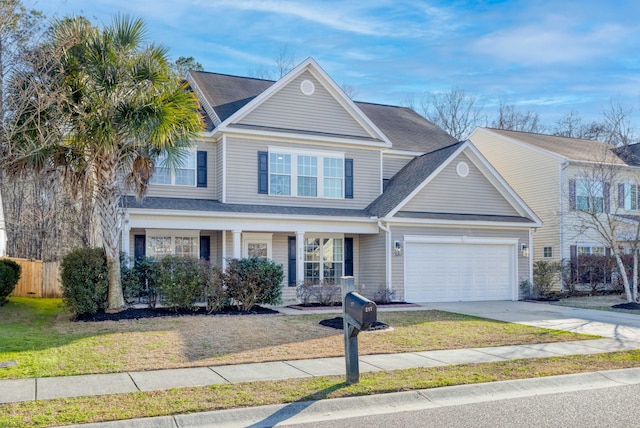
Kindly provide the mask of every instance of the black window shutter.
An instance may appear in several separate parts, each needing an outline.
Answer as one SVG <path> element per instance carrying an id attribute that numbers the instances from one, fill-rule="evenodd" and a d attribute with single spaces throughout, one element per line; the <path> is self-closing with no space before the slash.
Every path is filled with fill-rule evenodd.
<path id="1" fill-rule="evenodd" d="M 258 194 L 268 194 L 268 152 L 258 151 Z"/>
<path id="2" fill-rule="evenodd" d="M 604 183 L 603 193 L 604 203 L 604 212 L 609 214 L 610 210 L 610 183 Z"/>
<path id="3" fill-rule="evenodd" d="M 350 199 L 354 199 L 354 178 L 353 163 L 353 159 L 345 159 L 345 198 Z"/>
<path id="4" fill-rule="evenodd" d="M 197 187 L 207 187 L 207 151 L 197 151 Z"/>
<path id="5" fill-rule="evenodd" d="M 624 184 L 620 183 L 618 185 L 618 208 L 624 208 L 624 201 L 625 197 L 624 192 Z"/>
<path id="6" fill-rule="evenodd" d="M 296 286 L 296 269 L 297 261 L 296 254 L 297 254 L 296 247 L 296 236 L 288 236 L 288 280 L 289 286 Z"/>
<path id="7" fill-rule="evenodd" d="M 574 179 L 570 179 L 569 182 L 569 210 L 571 211 L 575 211 L 576 209 L 576 180 Z"/>
<path id="8" fill-rule="evenodd" d="M 576 281 L 578 280 L 579 276 L 579 271 L 577 257 L 577 246 L 575 245 L 571 245 L 570 248 L 570 260 L 571 274 L 571 278 Z"/>
<path id="9" fill-rule="evenodd" d="M 210 259 L 210 236 L 200 236 L 200 259 L 206 260 L 209 261 Z"/>
<path id="10" fill-rule="evenodd" d="M 353 276 L 354 272 L 353 251 L 353 238 L 349 237 L 350 238 L 345 238 L 345 246 L 344 251 L 345 249 L 344 270 L 344 276 Z"/>
<path id="11" fill-rule="evenodd" d="M 134 235 L 134 260 L 136 264 L 139 260 L 145 257 L 146 253 L 146 235 Z"/>

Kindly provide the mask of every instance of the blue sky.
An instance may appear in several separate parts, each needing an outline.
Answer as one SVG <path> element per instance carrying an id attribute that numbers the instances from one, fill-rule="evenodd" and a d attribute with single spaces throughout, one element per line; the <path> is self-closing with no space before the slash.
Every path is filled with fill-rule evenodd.
<path id="1" fill-rule="evenodd" d="M 543 122 L 549 126 L 569 111 L 576 111 L 586 120 L 598 119 L 612 98 L 633 110 L 632 120 L 640 126 L 640 2 L 623 0 L 561 1 L 513 1 L 329 0 L 325 1 L 275 0 L 22 0 L 25 6 L 42 10 L 47 16 L 81 14 L 98 24 L 107 23 L 119 12 L 144 19 L 149 29 L 149 39 L 168 47 L 172 57 L 193 56 L 209 71 L 246 76 L 273 65 L 275 56 L 284 48 L 300 62 L 311 55 L 338 84 L 353 87 L 355 100 L 398 105 L 403 105 L 409 96 L 419 100 L 431 92 L 442 92 L 456 86 L 475 96 L 491 118 L 500 101 L 539 113 Z"/>

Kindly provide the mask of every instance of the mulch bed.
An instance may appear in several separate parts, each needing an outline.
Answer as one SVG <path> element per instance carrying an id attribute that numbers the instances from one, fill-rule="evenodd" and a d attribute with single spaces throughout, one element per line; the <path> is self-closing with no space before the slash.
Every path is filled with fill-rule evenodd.
<path id="1" fill-rule="evenodd" d="M 632 302 L 627 302 L 629 303 L 617 304 L 612 306 L 612 308 L 620 309 L 635 310 L 640 310 L 640 303 Z"/>
<path id="2" fill-rule="evenodd" d="M 320 321 L 319 324 L 328 327 L 341 330 L 343 329 L 343 317 L 334 317 L 336 318 L 327 319 Z M 372 323 L 371 327 L 366 331 L 372 331 L 385 330 L 390 328 L 388 324 L 376 321 L 377 322 Z"/>
<path id="3" fill-rule="evenodd" d="M 267 308 L 258 306 L 249 311 L 240 311 L 233 307 L 229 307 L 222 310 L 209 313 L 203 308 L 193 311 L 175 311 L 164 308 L 128 308 L 122 311 L 113 313 L 99 312 L 95 314 L 79 317 L 77 321 L 93 322 L 100 321 L 112 321 L 129 320 L 162 317 L 169 317 L 199 315 L 268 315 L 277 314 L 280 312 Z"/>
<path id="4" fill-rule="evenodd" d="M 305 310 L 309 311 L 318 310 L 324 310 L 337 309 L 342 307 L 341 303 L 334 305 L 327 306 L 314 303 L 313 304 L 303 305 L 288 305 L 287 308 L 299 310 Z M 398 308 L 407 307 L 419 307 L 420 305 L 412 303 L 404 302 L 392 302 L 388 303 L 376 303 L 377 308 L 394 307 Z"/>

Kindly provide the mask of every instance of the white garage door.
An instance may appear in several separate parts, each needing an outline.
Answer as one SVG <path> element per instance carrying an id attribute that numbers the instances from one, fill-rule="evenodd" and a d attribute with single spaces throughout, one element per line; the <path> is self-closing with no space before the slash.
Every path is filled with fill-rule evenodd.
<path id="1" fill-rule="evenodd" d="M 445 243 L 405 242 L 405 300 L 417 302 L 483 301 L 488 300 L 512 300 L 516 298 L 515 279 L 515 244 L 459 243 Z"/>

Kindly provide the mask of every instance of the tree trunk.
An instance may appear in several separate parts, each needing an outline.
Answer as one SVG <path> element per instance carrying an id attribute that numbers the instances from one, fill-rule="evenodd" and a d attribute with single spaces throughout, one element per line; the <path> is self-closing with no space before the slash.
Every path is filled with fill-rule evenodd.
<path id="1" fill-rule="evenodd" d="M 628 302 L 634 302 L 631 292 L 628 278 L 625 267 L 619 254 L 615 251 L 615 257 L 619 271 L 622 277 L 623 281 L 624 289 L 627 301 Z"/>
<path id="2" fill-rule="evenodd" d="M 108 310 L 117 311 L 124 308 L 125 304 L 121 282 L 119 251 L 120 224 L 118 216 L 119 189 L 117 177 L 116 159 L 105 159 L 97 162 L 96 169 L 97 178 L 96 189 L 96 199 L 102 234 L 102 238 L 108 265 Z"/>

